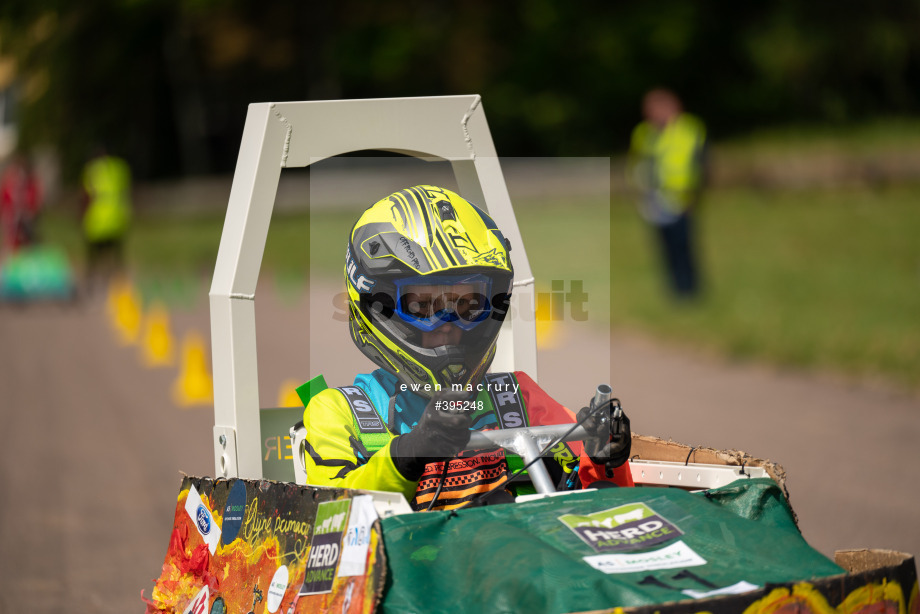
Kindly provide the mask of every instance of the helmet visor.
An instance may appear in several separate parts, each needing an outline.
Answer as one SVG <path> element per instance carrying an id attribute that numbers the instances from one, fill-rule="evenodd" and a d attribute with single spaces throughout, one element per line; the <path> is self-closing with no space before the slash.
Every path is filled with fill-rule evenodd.
<path id="1" fill-rule="evenodd" d="M 490 316 L 491 304 L 489 298 L 491 290 L 491 280 L 485 275 L 477 274 L 464 276 L 418 276 L 397 281 L 396 314 L 404 321 L 424 332 L 431 332 L 446 323 L 452 323 L 463 330 L 469 331 Z"/>

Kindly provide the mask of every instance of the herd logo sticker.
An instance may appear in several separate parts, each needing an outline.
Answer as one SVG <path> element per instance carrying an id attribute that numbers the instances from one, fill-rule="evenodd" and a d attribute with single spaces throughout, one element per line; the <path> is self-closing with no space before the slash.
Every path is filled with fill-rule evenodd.
<path id="1" fill-rule="evenodd" d="M 586 515 L 566 514 L 558 518 L 596 552 L 625 552 L 645 549 L 679 537 L 684 534 L 679 528 L 665 519 L 644 503 L 633 503 Z"/>
<path id="2" fill-rule="evenodd" d="M 305 595 L 331 592 L 335 578 L 341 552 L 341 545 L 351 501 L 350 499 L 321 502 L 317 508 L 314 531 L 311 541 L 303 585 L 300 590 L 300 595 Z"/>

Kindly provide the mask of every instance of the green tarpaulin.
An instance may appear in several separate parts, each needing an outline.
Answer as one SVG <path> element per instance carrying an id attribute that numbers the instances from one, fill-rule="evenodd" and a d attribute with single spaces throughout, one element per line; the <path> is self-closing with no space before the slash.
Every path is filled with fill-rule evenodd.
<path id="1" fill-rule="evenodd" d="M 387 588 L 381 610 L 388 612 L 505 612 L 552 613 L 655 604 L 749 591 L 767 584 L 813 579 L 844 573 L 841 568 L 809 546 L 800 535 L 781 491 L 770 479 L 748 479 L 701 494 L 666 488 L 625 488 L 573 494 L 524 503 L 465 509 L 455 514 L 439 512 L 395 516 L 382 521 L 388 569 Z"/>

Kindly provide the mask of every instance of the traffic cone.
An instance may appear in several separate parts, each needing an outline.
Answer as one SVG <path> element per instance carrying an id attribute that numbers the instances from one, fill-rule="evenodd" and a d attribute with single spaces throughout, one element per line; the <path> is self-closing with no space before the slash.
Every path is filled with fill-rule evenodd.
<path id="1" fill-rule="evenodd" d="M 289 379 L 283 382 L 279 390 L 278 398 L 276 407 L 302 407 L 303 403 L 297 393 L 296 388 L 302 383 L 297 380 Z"/>
<path id="2" fill-rule="evenodd" d="M 150 309 L 145 318 L 142 349 L 142 356 L 145 366 L 152 367 L 172 366 L 174 362 L 174 345 L 171 332 L 168 312 L 162 304 L 155 303 Z"/>
<path id="3" fill-rule="evenodd" d="M 535 323 L 536 327 L 536 340 L 538 349 L 551 349 L 557 346 L 559 342 L 559 330 L 558 323 L 552 318 L 551 301 L 551 293 L 539 292 L 536 295 Z"/>
<path id="4" fill-rule="evenodd" d="M 213 382 L 207 359 L 205 344 L 201 336 L 194 331 L 188 333 L 183 339 L 179 374 L 173 385 L 173 399 L 176 405 L 183 408 L 199 405 L 213 405 Z"/>
<path id="5" fill-rule="evenodd" d="M 136 291 L 129 280 L 123 278 L 113 281 L 109 286 L 107 301 L 107 311 L 111 325 L 115 330 L 122 345 L 134 345 L 139 339 L 142 316 L 140 301 Z"/>

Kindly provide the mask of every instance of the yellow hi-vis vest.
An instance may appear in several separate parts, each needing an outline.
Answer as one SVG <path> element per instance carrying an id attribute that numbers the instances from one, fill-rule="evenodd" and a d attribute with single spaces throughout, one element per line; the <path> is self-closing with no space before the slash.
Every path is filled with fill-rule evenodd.
<path id="1" fill-rule="evenodd" d="M 131 183 L 130 169 L 124 160 L 111 156 L 103 156 L 88 163 L 83 172 L 83 185 L 90 199 L 88 208 L 83 220 L 83 228 L 86 239 L 91 242 L 121 238 L 127 230 L 130 221 L 131 211 L 130 195 Z"/>
<path id="2" fill-rule="evenodd" d="M 693 115 L 682 113 L 661 130 L 649 122 L 641 122 L 632 133 L 629 159 L 632 179 L 643 192 L 655 194 L 657 200 L 675 214 L 682 213 L 691 203 L 702 182 L 703 176 L 702 158 L 706 136 L 705 128 L 702 122 Z"/>

